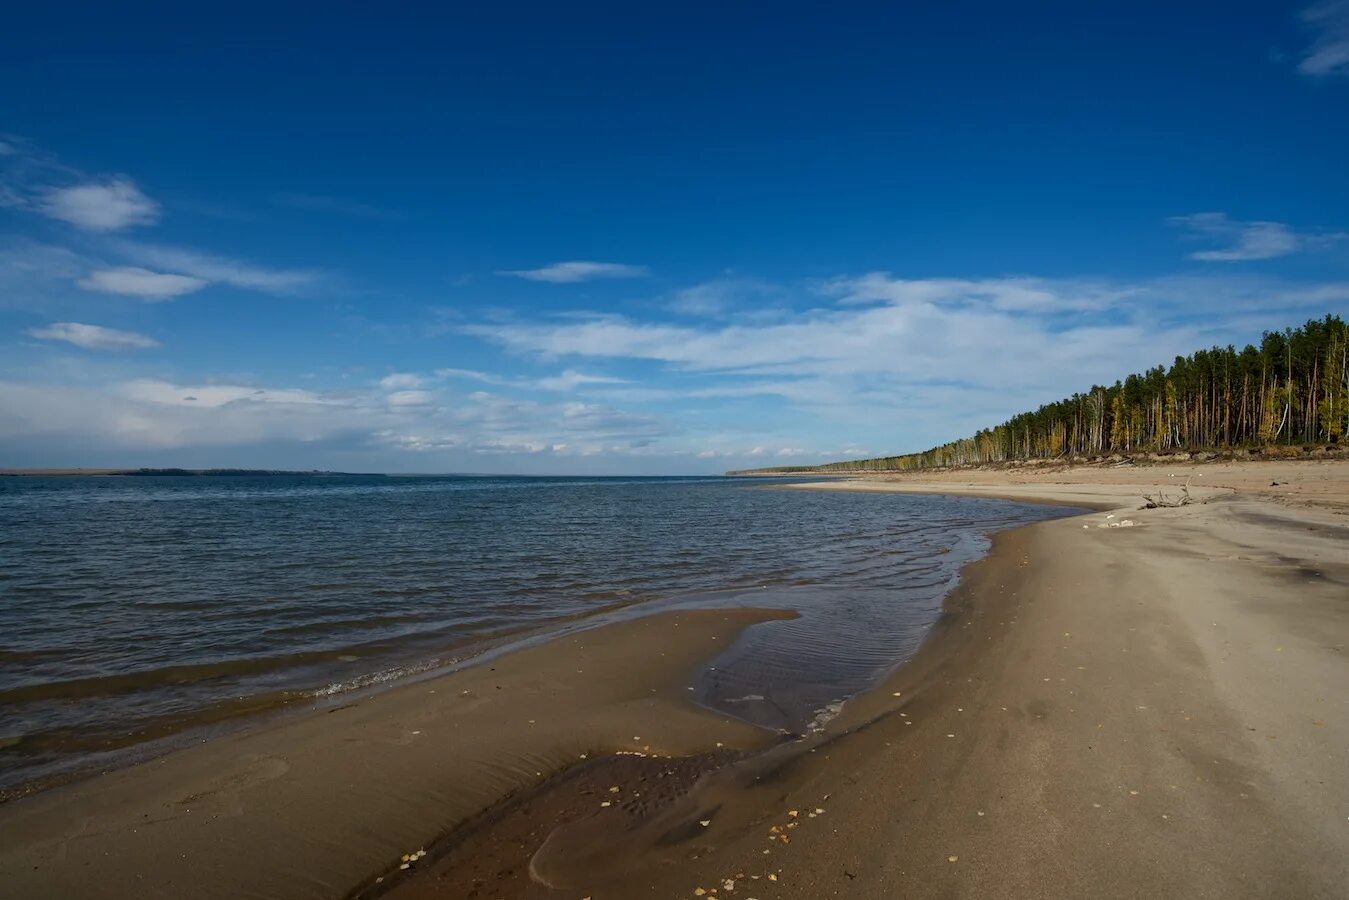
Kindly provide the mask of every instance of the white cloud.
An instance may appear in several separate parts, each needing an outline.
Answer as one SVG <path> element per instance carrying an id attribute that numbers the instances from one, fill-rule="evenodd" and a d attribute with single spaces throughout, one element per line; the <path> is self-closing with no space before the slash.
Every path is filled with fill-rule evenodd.
<path id="1" fill-rule="evenodd" d="M 1300 15 L 1304 23 L 1315 32 L 1314 40 L 1298 66 L 1302 73 L 1314 76 L 1325 76 L 1349 74 L 1349 0 L 1329 0 L 1311 6 L 1303 10 Z"/>
<path id="2" fill-rule="evenodd" d="M 128 363 L 107 364 L 101 373 L 87 357 L 51 376 L 79 384 L 0 384 L 0 452 L 26 447 L 153 448 L 272 446 L 288 442 L 317 442 L 392 469 L 471 471 L 477 455 L 492 455 L 494 470 L 509 469 L 508 455 L 537 460 L 538 469 L 618 470 L 625 458 L 647 471 L 683 460 L 721 460 L 727 465 L 825 459 L 918 449 L 1000 421 L 1011 414 L 1212 344 L 1252 340 L 1262 330 L 1349 307 L 1349 283 L 1292 281 L 1237 274 L 1209 274 L 1131 282 L 1044 278 L 905 279 L 875 271 L 789 290 L 797 308 L 763 321 L 640 321 L 617 316 L 492 321 L 458 329 L 548 364 L 547 374 L 528 376 L 459 368 L 353 376 L 342 391 L 222 382 L 127 378 Z M 297 448 L 289 459 L 304 468 L 318 451 Z M 406 450 L 430 455 L 421 463 L 400 463 Z"/>
<path id="3" fill-rule="evenodd" d="M 105 232 L 121 230 L 136 225 L 152 224 L 159 219 L 159 205 L 144 194 L 130 179 L 120 176 L 101 182 L 93 182 L 46 189 L 37 208 L 46 215 L 92 231 Z"/>
<path id="4" fill-rule="evenodd" d="M 372 415 L 353 404 L 294 389 L 268 389 L 241 385 L 177 384 L 160 380 L 144 379 L 98 387 L 0 382 L 0 440 L 17 447 L 44 439 L 60 445 L 75 440 L 94 451 L 123 447 L 136 452 L 194 447 L 236 447 L 274 441 L 311 442 L 370 430 Z"/>
<path id="5" fill-rule="evenodd" d="M 431 405 L 437 399 L 434 392 L 419 390 L 401 390 L 389 394 L 386 399 L 389 405 L 393 407 L 415 407 Z"/>
<path id="6" fill-rule="evenodd" d="M 695 317 L 720 317 L 751 306 L 758 307 L 752 311 L 756 316 L 765 313 L 765 301 L 777 300 L 784 292 L 780 286 L 759 279 L 740 277 L 726 276 L 678 290 L 668 303 L 668 309 L 676 314 Z"/>
<path id="7" fill-rule="evenodd" d="M 703 449 L 692 453 L 697 459 L 712 460 L 758 459 L 768 456 L 773 456 L 785 460 L 798 459 L 804 462 L 811 460 L 831 460 L 853 456 L 866 455 L 866 451 L 859 448 L 811 450 L 794 447 L 782 447 L 775 450 L 770 447 L 760 445 L 748 448 L 740 447 L 723 447 Z"/>
<path id="8" fill-rule="evenodd" d="M 78 283 L 86 289 L 138 296 L 148 300 L 160 300 L 189 293 L 214 282 L 242 288 L 277 293 L 294 292 L 318 282 L 322 273 L 312 270 L 271 268 L 190 249 L 107 237 L 90 245 L 93 252 L 135 265 L 111 265 L 108 259 L 83 259 L 84 268 L 97 270 Z M 160 216 L 160 206 L 126 176 L 94 176 L 71 167 L 11 139 L 4 141 L 10 152 L 0 173 L 0 206 L 40 213 L 94 232 L 109 233 L 156 222 Z M 51 279 L 73 278 L 64 265 L 47 273 Z M 0 281 L 5 280 L 6 255 L 0 247 Z M 72 258 L 80 255 L 64 250 Z"/>
<path id="9" fill-rule="evenodd" d="M 1249 277 L 1194 277 L 1122 282 L 1063 279 L 903 279 L 874 273 L 826 282 L 820 289 L 837 303 L 764 324 L 725 323 L 690 326 L 632 320 L 615 316 L 469 325 L 463 329 L 517 353 L 549 359 L 632 359 L 664 364 L 658 378 L 602 392 L 612 401 L 696 403 L 700 398 L 719 399 L 716 410 L 738 397 L 777 395 L 787 405 L 753 404 L 756 417 L 778 411 L 786 423 L 806 416 L 805 433 L 837 435 L 845 427 L 855 438 L 891 451 L 915 449 L 971 431 L 1096 383 L 1105 383 L 1202 347 L 1254 339 L 1262 329 L 1349 305 L 1349 282 L 1300 283 Z M 786 432 L 783 447 L 812 447 Z"/>
<path id="10" fill-rule="evenodd" d="M 293 292 L 311 285 L 320 278 L 320 273 L 310 270 L 272 269 L 184 248 L 127 241 L 118 241 L 115 248 L 142 264 L 181 273 L 208 282 L 228 284 L 236 287 L 275 293 Z"/>
<path id="11" fill-rule="evenodd" d="M 45 340 L 63 341 L 87 349 L 114 350 L 141 349 L 154 347 L 159 345 L 157 341 L 139 333 L 74 322 L 58 322 L 42 328 L 35 328 L 28 331 L 30 336 Z"/>
<path id="12" fill-rule="evenodd" d="M 625 380 L 619 378 L 589 375 L 569 369 L 558 375 L 536 379 L 530 384 L 544 390 L 566 392 L 588 385 L 623 384 Z"/>
<path id="13" fill-rule="evenodd" d="M 840 303 L 851 305 L 881 302 L 898 306 L 934 304 L 972 308 L 988 308 L 1009 312 L 1034 313 L 1099 310 L 1111 307 L 1129 294 L 1130 288 L 1099 282 L 1082 281 L 1073 283 L 1026 277 L 979 279 L 896 279 L 886 272 L 873 272 L 857 277 L 846 277 L 829 280 L 820 285 L 821 293 L 838 298 Z"/>
<path id="14" fill-rule="evenodd" d="M 87 290 L 134 296 L 151 301 L 166 300 L 195 292 L 207 285 L 207 281 L 197 277 L 168 273 L 162 273 L 138 267 L 117 267 L 109 269 L 95 270 L 76 284 Z"/>
<path id="15" fill-rule="evenodd" d="M 95 450 L 123 448 L 136 451 L 239 447 L 262 444 L 336 442 L 363 452 L 456 450 L 468 454 L 544 453 L 557 456 L 629 455 L 650 452 L 650 443 L 673 430 L 660 418 L 592 403 L 540 403 L 480 391 L 459 399 L 453 406 L 439 404 L 433 391 L 403 390 L 387 394 L 377 386 L 363 391 L 326 391 L 234 383 L 182 383 L 155 378 L 116 380 L 93 377 L 87 367 L 79 372 L 88 384 L 49 384 L 0 381 L 0 448 L 32 447 L 43 440 L 59 447 L 73 443 Z"/>
<path id="16" fill-rule="evenodd" d="M 591 375 L 568 369 L 557 375 L 534 378 L 512 378 L 479 371 L 454 368 L 442 368 L 435 370 L 435 376 L 444 379 L 459 379 L 470 380 L 501 387 L 509 387 L 527 390 L 541 390 L 559 392 L 567 392 L 594 385 L 614 385 L 628 383 L 625 379 L 607 376 Z"/>
<path id="17" fill-rule="evenodd" d="M 1298 232 L 1283 223 L 1268 221 L 1237 221 L 1220 212 L 1206 212 L 1170 218 L 1170 223 L 1188 231 L 1191 237 L 1208 238 L 1228 245 L 1220 248 L 1190 253 L 1191 259 L 1213 262 L 1232 262 L 1271 259 L 1309 250 L 1322 249 L 1349 238 L 1349 233 L 1335 232 Z"/>
<path id="18" fill-rule="evenodd" d="M 505 385 L 509 383 L 509 379 L 482 371 L 457 368 L 440 368 L 435 370 L 434 375 L 438 378 L 447 379 L 456 378 L 470 380 L 493 385 Z"/>
<path id="19" fill-rule="evenodd" d="M 380 380 L 380 386 L 386 390 L 414 389 L 422 386 L 423 382 L 421 377 L 412 373 L 391 373 Z"/>
<path id="20" fill-rule="evenodd" d="M 600 279 L 643 278 L 650 274 L 648 269 L 644 266 L 588 261 L 569 261 L 556 263 L 538 269 L 504 271 L 497 273 L 530 280 L 554 283 L 572 283 Z"/>
<path id="21" fill-rule="evenodd" d="M 668 305 L 671 311 L 683 315 L 709 317 L 721 315 L 725 312 L 735 293 L 723 283 L 717 282 L 710 282 L 678 290 Z"/>
<path id="22" fill-rule="evenodd" d="M 233 404 L 266 404 L 271 406 L 324 405 L 331 402 L 318 393 L 301 389 L 252 387 L 243 385 L 207 384 L 182 386 L 166 381 L 154 379 L 137 379 L 116 385 L 113 392 L 130 399 L 148 403 L 198 408 L 218 408 Z"/>

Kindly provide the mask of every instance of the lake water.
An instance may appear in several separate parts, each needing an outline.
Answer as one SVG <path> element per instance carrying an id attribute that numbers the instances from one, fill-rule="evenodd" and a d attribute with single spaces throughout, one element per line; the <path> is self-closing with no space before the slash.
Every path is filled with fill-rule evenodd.
<path id="1" fill-rule="evenodd" d="M 753 721 L 793 730 L 806 729 L 830 704 L 862 689 L 912 653 L 932 623 L 961 566 L 984 552 L 991 532 L 1068 511 L 987 499 L 781 490 L 762 480 L 706 478 L 271 477 L 0 477 L 0 789 L 115 760 L 129 748 L 259 711 L 362 689 L 455 662 L 492 641 L 674 605 L 739 605 L 798 609 L 801 619 L 755 626 L 698 681 L 698 698 Z"/>

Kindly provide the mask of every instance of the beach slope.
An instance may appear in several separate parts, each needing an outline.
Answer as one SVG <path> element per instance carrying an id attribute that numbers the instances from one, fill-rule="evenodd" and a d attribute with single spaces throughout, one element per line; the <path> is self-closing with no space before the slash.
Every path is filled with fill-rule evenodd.
<path id="1" fill-rule="evenodd" d="M 766 812 L 738 834 L 721 835 L 700 859 L 622 885 L 615 896 L 680 896 L 733 882 L 741 894 L 759 897 L 1343 897 L 1349 881 L 1349 522 L 1332 512 L 1348 496 L 1345 464 L 1284 466 L 1119 473 L 1088 470 L 1031 480 L 981 472 L 976 478 L 831 481 L 807 489 L 965 493 L 1089 504 L 1102 511 L 1027 527 L 998 536 L 990 556 L 968 568 L 943 620 L 921 652 L 880 689 L 849 704 L 830 741 L 775 774 L 758 800 Z M 1141 489 L 1178 494 L 1178 481 L 1201 482 L 1206 503 L 1142 511 Z"/>

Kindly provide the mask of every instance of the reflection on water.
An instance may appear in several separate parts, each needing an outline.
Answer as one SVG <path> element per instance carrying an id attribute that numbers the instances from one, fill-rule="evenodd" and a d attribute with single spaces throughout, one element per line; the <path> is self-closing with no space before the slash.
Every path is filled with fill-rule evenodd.
<path id="1" fill-rule="evenodd" d="M 754 721 L 798 730 L 826 703 L 855 691 L 913 650 L 961 565 L 981 552 L 988 531 L 1062 512 L 993 500 L 770 490 L 761 482 L 724 479 L 593 479 L 340 476 L 336 477 L 3 478 L 0 488 L 0 788 L 87 761 L 95 754 L 199 723 L 284 702 L 373 684 L 443 663 L 485 638 L 636 603 L 742 603 L 798 609 L 801 619 L 753 628 L 701 682 L 701 697 Z"/>

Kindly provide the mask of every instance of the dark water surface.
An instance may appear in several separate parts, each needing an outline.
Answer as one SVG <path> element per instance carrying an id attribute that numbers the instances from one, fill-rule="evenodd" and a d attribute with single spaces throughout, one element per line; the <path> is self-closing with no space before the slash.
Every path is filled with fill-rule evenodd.
<path id="1" fill-rule="evenodd" d="M 758 480 L 698 478 L 271 477 L 0 478 L 0 787 L 107 760 L 107 753 L 214 720 L 365 687 L 452 662 L 489 638 L 638 604 L 750 605 L 800 610 L 801 619 L 755 626 L 696 686 L 704 702 L 766 724 L 797 730 L 913 653 L 962 566 L 985 551 L 989 532 L 1067 511 L 986 499 L 775 490 Z"/>

